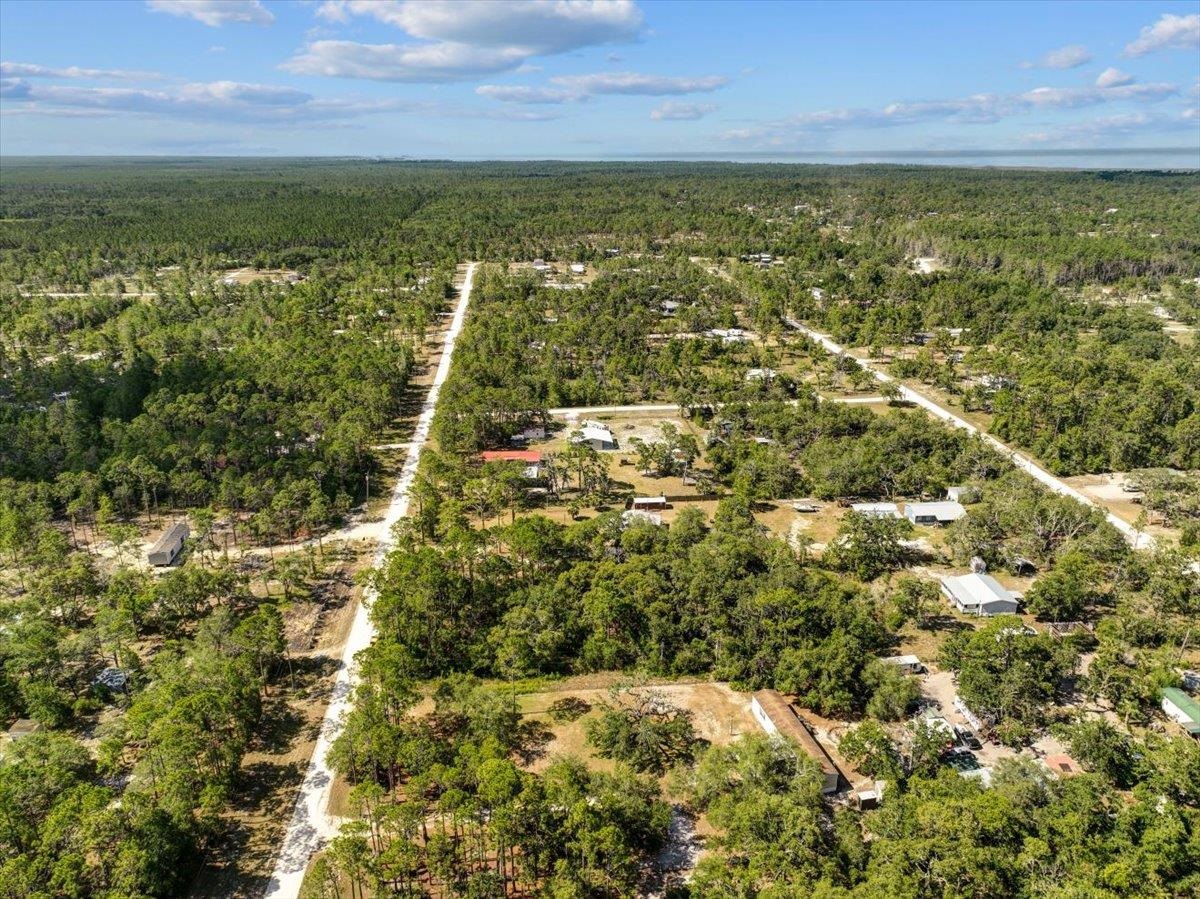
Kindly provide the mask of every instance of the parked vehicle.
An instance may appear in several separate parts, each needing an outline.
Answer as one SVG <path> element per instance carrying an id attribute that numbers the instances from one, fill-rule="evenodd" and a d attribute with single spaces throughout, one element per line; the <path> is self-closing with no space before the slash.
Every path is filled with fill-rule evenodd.
<path id="1" fill-rule="evenodd" d="M 982 749 L 982 743 L 976 734 L 967 728 L 955 726 L 954 730 L 959 744 L 964 748 L 969 750 L 976 751 Z"/>

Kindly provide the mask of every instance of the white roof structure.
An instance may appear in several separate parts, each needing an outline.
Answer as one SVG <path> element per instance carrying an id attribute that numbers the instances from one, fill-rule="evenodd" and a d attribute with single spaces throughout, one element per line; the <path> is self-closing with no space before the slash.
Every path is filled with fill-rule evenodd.
<path id="1" fill-rule="evenodd" d="M 950 740 L 955 740 L 955 735 L 952 724 L 944 717 L 939 715 L 931 715 L 925 718 L 925 723 L 928 728 L 944 735 Z"/>
<path id="2" fill-rule="evenodd" d="M 705 336 L 712 337 L 717 337 L 721 339 L 723 343 L 734 343 L 745 342 L 750 339 L 744 330 L 740 328 L 731 328 L 727 329 L 715 328 L 705 332 Z"/>
<path id="3" fill-rule="evenodd" d="M 774 379 L 779 372 L 771 368 L 750 368 L 745 375 L 745 381 L 761 381 Z"/>
<path id="4" fill-rule="evenodd" d="M 907 668 L 916 669 L 921 667 L 922 663 L 918 656 L 910 654 L 905 654 L 886 657 L 881 658 L 882 663 L 894 665 L 901 668 Z"/>
<path id="5" fill-rule="evenodd" d="M 621 516 L 622 524 L 627 526 L 636 522 L 642 522 L 657 526 L 662 526 L 663 522 L 662 516 L 648 511 L 637 509 L 624 510 Z"/>
<path id="6" fill-rule="evenodd" d="M 905 503 L 905 516 L 910 520 L 916 523 L 924 521 L 935 521 L 939 523 L 947 523 L 955 521 L 965 515 L 965 508 L 958 501 L 940 501 L 936 502 Z"/>
<path id="7" fill-rule="evenodd" d="M 582 427 L 580 436 L 574 439 L 579 442 L 597 443 L 602 446 L 611 445 L 615 445 L 615 439 L 612 433 L 608 428 L 593 422 L 585 422 Z"/>
<path id="8" fill-rule="evenodd" d="M 969 614 L 984 615 L 1011 614 L 1017 611 L 1018 603 L 1016 597 L 989 575 L 973 572 L 958 576 L 944 576 L 941 580 L 941 591 L 961 611 Z"/>
<path id="9" fill-rule="evenodd" d="M 872 517 L 889 517 L 900 518 L 901 516 L 897 503 L 883 502 L 875 502 L 873 503 L 856 503 L 851 505 L 851 510 L 860 514 Z"/>

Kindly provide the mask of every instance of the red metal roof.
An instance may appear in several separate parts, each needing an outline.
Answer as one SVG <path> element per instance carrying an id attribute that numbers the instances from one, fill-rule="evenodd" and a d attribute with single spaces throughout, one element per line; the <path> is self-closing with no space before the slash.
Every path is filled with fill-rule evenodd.
<path id="1" fill-rule="evenodd" d="M 486 462 L 501 461 L 509 461 L 531 463 L 539 463 L 542 459 L 541 453 L 537 451 L 525 450 L 498 450 L 496 451 L 485 451 L 480 454 L 481 459 Z"/>

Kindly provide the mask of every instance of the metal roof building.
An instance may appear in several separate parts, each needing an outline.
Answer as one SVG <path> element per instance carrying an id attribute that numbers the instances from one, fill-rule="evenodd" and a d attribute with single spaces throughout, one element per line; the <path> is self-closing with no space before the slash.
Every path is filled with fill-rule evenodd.
<path id="1" fill-rule="evenodd" d="M 883 518 L 900 518 L 901 514 L 897 504 L 888 502 L 872 502 L 870 503 L 855 503 L 851 505 L 851 510 L 856 513 L 870 517 Z"/>
<path id="2" fill-rule="evenodd" d="M 147 560 L 151 565 L 160 567 L 172 565 L 178 557 L 190 532 L 187 522 L 180 520 L 169 526 L 152 546 L 147 555 Z"/>
<path id="3" fill-rule="evenodd" d="M 958 576 L 942 576 L 941 581 L 941 591 L 959 611 L 970 614 L 987 616 L 1016 613 L 1018 606 L 1017 599 L 990 575 L 974 572 Z"/>
<path id="4" fill-rule="evenodd" d="M 930 502 L 905 503 L 905 516 L 915 524 L 947 524 L 957 520 L 966 514 L 964 508 L 958 501 L 939 501 Z"/>
<path id="5" fill-rule="evenodd" d="M 1200 704 L 1192 697 L 1179 688 L 1173 687 L 1163 689 L 1161 705 L 1164 712 L 1194 737 L 1200 737 Z"/>
<path id="6" fill-rule="evenodd" d="M 786 737 L 797 743 L 804 752 L 820 764 L 824 778 L 822 792 L 826 794 L 836 793 L 839 788 L 841 777 L 839 770 L 826 751 L 818 742 L 784 697 L 777 691 L 769 689 L 754 692 L 751 703 L 752 713 L 760 725 L 767 733 Z"/>
<path id="7" fill-rule="evenodd" d="M 616 441 L 611 431 L 607 428 L 594 423 L 587 423 L 582 427 L 580 436 L 573 438 L 573 442 L 587 443 L 597 450 L 616 449 Z"/>

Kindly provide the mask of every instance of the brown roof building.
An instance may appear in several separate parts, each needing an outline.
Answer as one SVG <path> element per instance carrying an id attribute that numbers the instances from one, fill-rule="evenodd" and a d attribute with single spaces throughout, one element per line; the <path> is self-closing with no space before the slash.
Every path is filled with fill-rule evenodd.
<path id="1" fill-rule="evenodd" d="M 837 793 L 841 780 L 840 771 L 827 753 L 784 697 L 777 690 L 760 690 L 753 694 L 751 708 L 753 715 L 767 733 L 784 736 L 798 744 L 803 751 L 820 765 L 824 776 L 823 794 Z"/>

